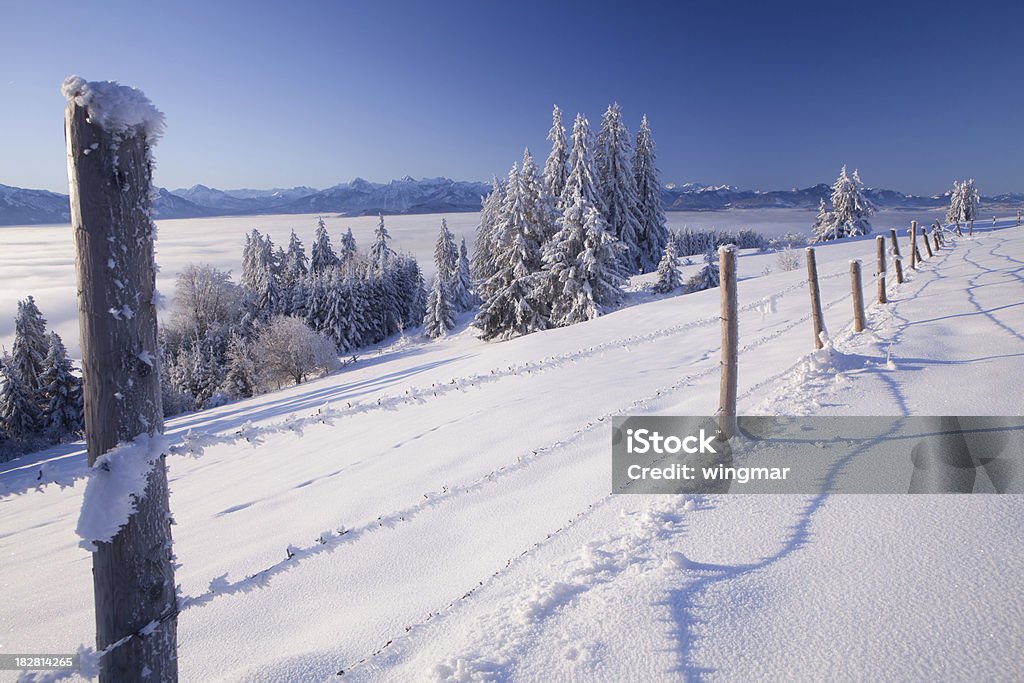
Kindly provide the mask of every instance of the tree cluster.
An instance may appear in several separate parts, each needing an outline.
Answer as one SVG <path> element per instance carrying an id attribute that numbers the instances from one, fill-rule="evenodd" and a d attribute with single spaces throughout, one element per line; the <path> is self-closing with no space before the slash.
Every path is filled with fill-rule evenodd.
<path id="1" fill-rule="evenodd" d="M 18 303 L 12 352 L 0 358 L 0 460 L 52 443 L 78 438 L 84 429 L 82 382 L 76 373 L 57 332 L 46 332 L 46 322 L 31 295 Z"/>
<path id="2" fill-rule="evenodd" d="M 822 198 L 819 205 L 819 213 L 813 226 L 814 242 L 822 242 L 849 237 L 870 234 L 872 230 L 869 218 L 875 211 L 875 205 L 864 195 L 864 186 L 856 169 L 851 176 L 844 165 L 832 188 L 830 210 Z"/>

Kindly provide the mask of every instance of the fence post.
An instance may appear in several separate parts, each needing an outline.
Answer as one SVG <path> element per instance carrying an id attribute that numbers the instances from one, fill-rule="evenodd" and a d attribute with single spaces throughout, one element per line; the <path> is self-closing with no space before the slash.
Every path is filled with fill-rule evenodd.
<path id="1" fill-rule="evenodd" d="M 1017 211 L 1017 223 L 1016 223 L 1018 227 L 1021 226 L 1021 211 L 1019 208 Z"/>
<path id="2" fill-rule="evenodd" d="M 904 284 L 904 277 L 900 252 L 897 232 L 895 228 L 891 228 L 890 233 L 896 274 L 897 284 Z"/>
<path id="3" fill-rule="evenodd" d="M 74 76 L 65 81 L 64 92 L 68 99 L 65 120 L 72 227 L 75 235 L 79 317 L 84 385 L 85 429 L 89 465 L 120 443 L 163 431 L 159 378 L 155 296 L 154 227 L 150 215 L 152 180 L 151 144 L 162 125 L 162 116 L 138 90 L 112 84 L 90 84 Z M 177 681 L 176 599 L 166 467 L 161 453 L 149 473 L 144 496 L 136 503 L 136 510 L 109 542 L 97 542 L 93 558 L 93 577 L 98 651 L 156 622 L 160 625 L 145 637 L 134 636 L 102 657 L 100 664 L 100 681 Z M 117 121 L 116 104 L 134 104 L 132 113 L 149 112 L 149 119 Z M 89 117 L 92 109 L 104 106 L 104 116 Z"/>
<path id="4" fill-rule="evenodd" d="M 956 232 L 958 237 L 962 237 L 962 233 L 961 226 L 959 220 L 957 220 L 956 223 Z"/>
<path id="5" fill-rule="evenodd" d="M 815 249 L 809 246 L 806 250 L 806 255 L 808 275 L 808 281 L 811 301 L 812 321 L 815 345 L 815 349 L 821 349 L 824 345 L 822 338 L 822 334 L 825 330 L 822 310 L 816 264 Z"/>
<path id="6" fill-rule="evenodd" d="M 722 349 L 719 416 L 720 426 L 725 437 L 730 438 L 737 433 L 736 412 L 738 360 L 738 306 L 736 260 L 736 248 L 732 245 L 726 245 L 719 248 L 720 276 L 720 290 Z"/>
<path id="7" fill-rule="evenodd" d="M 885 237 L 880 235 L 876 237 L 876 276 L 878 280 L 878 303 L 883 304 L 887 303 L 886 284 L 886 269 L 885 246 Z"/>
<path id="8" fill-rule="evenodd" d="M 854 319 L 854 332 L 862 332 L 865 326 L 865 318 L 860 261 L 855 259 L 850 262 L 851 281 Z"/>
<path id="9" fill-rule="evenodd" d="M 917 220 L 912 220 L 910 235 L 911 237 L 910 248 L 911 268 L 917 270 L 920 258 L 919 251 L 917 245 Z"/>
<path id="10" fill-rule="evenodd" d="M 969 226 L 969 236 L 973 236 L 973 224 L 974 222 L 973 217 L 970 221 Z"/>
<path id="11" fill-rule="evenodd" d="M 922 225 L 921 232 L 922 240 L 925 246 L 929 259 L 933 258 L 933 253 L 932 249 L 926 229 Z"/>
<path id="12" fill-rule="evenodd" d="M 939 233 L 937 229 L 933 227 L 932 235 L 932 239 L 934 244 L 934 248 L 937 253 L 940 249 L 940 242 Z"/>

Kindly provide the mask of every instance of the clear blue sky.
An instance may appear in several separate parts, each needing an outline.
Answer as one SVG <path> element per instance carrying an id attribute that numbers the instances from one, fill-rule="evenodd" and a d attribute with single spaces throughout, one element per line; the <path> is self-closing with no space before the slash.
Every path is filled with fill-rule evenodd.
<path id="1" fill-rule="evenodd" d="M 676 2 L 403 2 L 338 0 L 319 2 L 0 2 L 0 183 L 66 191 L 60 82 L 72 72 L 92 80 L 115 80 L 142 88 L 167 115 L 167 134 L 157 149 L 157 184 L 172 188 L 199 183 L 220 187 L 327 186 L 360 176 L 374 181 L 409 175 L 481 179 L 505 172 L 527 144 L 543 160 L 552 103 L 559 103 L 569 120 L 580 110 L 596 125 L 607 103 L 618 100 L 634 133 L 643 112 L 649 115 L 658 145 L 663 181 L 731 183 L 746 188 L 779 189 L 833 180 L 842 162 L 859 168 L 866 184 L 921 193 L 941 192 L 960 176 L 974 175 L 985 194 L 1024 188 L 1024 3 L 1017 2 Z"/>

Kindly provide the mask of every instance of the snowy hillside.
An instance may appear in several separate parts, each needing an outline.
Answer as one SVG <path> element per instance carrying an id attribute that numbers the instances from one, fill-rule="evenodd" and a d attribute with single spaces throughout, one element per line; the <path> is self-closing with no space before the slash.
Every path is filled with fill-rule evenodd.
<path id="1" fill-rule="evenodd" d="M 709 415 L 717 407 L 720 340 L 718 291 L 660 298 L 635 292 L 626 308 L 588 322 L 495 344 L 481 343 L 469 328 L 436 343 L 413 336 L 371 353 L 344 371 L 307 384 L 169 421 L 170 479 L 178 580 L 188 605 L 178 620 L 182 680 L 449 680 L 1014 680 L 1023 669 L 1024 601 L 1016 587 L 1024 580 L 1023 508 L 1019 496 L 611 496 L 610 417 L 625 414 Z M 740 349 L 739 412 L 746 414 L 1023 414 L 1024 231 L 1007 218 L 995 229 L 956 240 L 890 292 L 891 304 L 870 307 L 868 330 L 856 336 L 850 329 L 849 259 L 873 263 L 873 238 L 847 240 L 818 248 L 818 265 L 831 350 L 813 353 L 804 269 L 778 273 L 775 254 L 743 253 L 739 259 Z M 0 642 L 4 651 L 71 651 L 93 642 L 90 560 L 74 533 L 86 471 L 81 443 L 0 464 L 0 544 L 5 600 L 0 602 Z M 870 302 L 875 282 L 863 283 Z"/>

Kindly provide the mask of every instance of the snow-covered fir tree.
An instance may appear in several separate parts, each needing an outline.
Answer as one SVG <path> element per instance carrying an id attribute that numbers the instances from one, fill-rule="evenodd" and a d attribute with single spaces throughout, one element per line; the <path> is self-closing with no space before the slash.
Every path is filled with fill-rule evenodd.
<path id="1" fill-rule="evenodd" d="M 0 363 L 0 429 L 12 438 L 19 440 L 31 439 L 39 431 L 41 420 L 40 409 L 36 397 L 32 395 L 17 366 L 11 357 L 5 357 Z"/>
<path id="2" fill-rule="evenodd" d="M 441 226 L 435 246 L 434 255 L 434 261 L 437 274 L 444 282 L 451 290 L 452 282 L 456 279 L 458 268 L 458 251 L 453 234 L 448 230 L 446 218 L 442 218 Z"/>
<path id="3" fill-rule="evenodd" d="M 665 247 L 657 269 L 657 274 L 658 278 L 652 289 L 658 293 L 668 293 L 674 291 L 683 285 L 676 262 L 677 257 L 674 243 L 668 242 Z"/>
<path id="4" fill-rule="evenodd" d="M 574 123 L 572 135 L 572 147 L 569 159 L 569 171 L 562 197 L 562 205 L 566 207 L 580 197 L 603 214 L 605 213 L 603 198 L 597 181 L 593 151 L 595 144 L 588 120 L 581 114 L 577 114 Z"/>
<path id="5" fill-rule="evenodd" d="M 458 267 L 458 277 L 460 284 L 459 290 L 465 293 L 465 298 L 456 302 L 456 306 L 462 310 L 470 310 L 479 303 L 473 285 L 467 247 L 464 237 L 460 244 L 460 251 Z"/>
<path id="6" fill-rule="evenodd" d="M 339 247 L 339 259 L 342 265 L 348 265 L 357 253 L 357 246 L 350 226 L 342 236 Z"/>
<path id="7" fill-rule="evenodd" d="M 860 179 L 858 171 L 855 170 L 852 176 L 848 175 L 845 164 L 832 187 L 831 199 L 832 209 L 825 224 L 815 226 L 815 241 L 819 242 L 829 240 L 868 234 L 873 230 L 868 219 L 876 209 L 863 193 L 863 184 Z"/>
<path id="8" fill-rule="evenodd" d="M 622 118 L 621 109 L 617 103 L 612 103 L 604 114 L 596 143 L 595 161 L 598 180 L 604 206 L 603 216 L 609 232 L 617 238 L 623 247 L 623 270 L 628 273 L 637 273 L 641 271 L 641 256 L 639 240 L 643 230 L 640 223 L 640 212 L 636 181 L 630 157 L 630 135 Z"/>
<path id="9" fill-rule="evenodd" d="M 426 314 L 423 322 L 425 335 L 431 338 L 437 338 L 443 336 L 454 327 L 454 304 L 449 288 L 439 273 L 434 279 L 426 305 Z"/>
<path id="10" fill-rule="evenodd" d="M 831 211 L 830 212 L 823 197 L 819 201 L 819 210 L 812 228 L 814 242 L 823 242 L 837 239 L 840 235 L 837 234 L 837 226 Z"/>
<path id="11" fill-rule="evenodd" d="M 543 181 L 548 192 L 552 197 L 557 208 L 561 209 L 561 199 L 566 183 L 569 170 L 569 149 L 566 130 L 563 124 L 562 112 L 555 104 L 552 115 L 553 122 L 547 138 L 553 144 L 544 168 Z"/>
<path id="12" fill-rule="evenodd" d="M 714 288 L 720 286 L 720 271 L 718 263 L 718 255 L 717 250 L 713 247 L 709 247 L 705 253 L 703 259 L 705 264 L 698 273 L 691 277 L 687 284 L 688 290 L 692 292 Z"/>
<path id="13" fill-rule="evenodd" d="M 493 275 L 495 269 L 494 256 L 495 231 L 500 217 L 504 196 L 501 184 L 496 177 L 492 179 L 492 190 L 482 201 L 482 207 L 480 221 L 476 231 L 474 254 L 471 263 L 471 274 L 479 292 L 479 286 Z"/>
<path id="14" fill-rule="evenodd" d="M 45 403 L 42 416 L 42 428 L 52 440 L 61 440 L 70 437 L 76 437 L 84 428 L 82 382 L 74 373 L 64 345 L 57 332 L 52 332 L 48 335 L 49 347 L 43 366 L 43 371 L 40 377 Z"/>
<path id="15" fill-rule="evenodd" d="M 288 248 L 283 260 L 282 275 L 282 284 L 289 290 L 293 288 L 295 284 L 305 279 L 309 270 L 308 260 L 303 243 L 293 229 L 290 234 Z"/>
<path id="16" fill-rule="evenodd" d="M 522 207 L 526 225 L 530 226 L 530 234 L 537 243 L 539 249 L 557 230 L 557 219 L 559 214 L 556 208 L 554 199 L 540 175 L 532 155 L 527 147 L 524 151 L 522 164 L 519 175 Z"/>
<path id="17" fill-rule="evenodd" d="M 220 388 L 226 395 L 234 399 L 240 399 L 252 397 L 256 394 L 258 387 L 258 375 L 249 345 L 241 336 L 236 334 L 231 337 L 228 344 L 227 357 L 228 364 L 224 380 Z"/>
<path id="18" fill-rule="evenodd" d="M 321 273 L 331 270 L 339 265 L 339 260 L 331 245 L 330 237 L 323 219 L 319 218 L 313 244 L 311 249 L 309 269 L 314 273 Z"/>
<path id="19" fill-rule="evenodd" d="M 655 268 L 669 240 L 669 236 L 665 218 L 659 173 L 656 163 L 656 152 L 655 145 L 646 114 L 642 119 L 637 137 L 633 160 L 633 169 L 637 189 L 640 231 L 638 238 L 641 272 L 649 272 Z"/>
<path id="20" fill-rule="evenodd" d="M 334 342 L 339 352 L 347 352 L 360 347 L 361 337 L 358 323 L 362 313 L 361 304 L 352 285 L 352 275 L 343 274 L 340 269 L 336 269 L 329 274 L 326 284 L 325 317 L 323 332 Z"/>
<path id="21" fill-rule="evenodd" d="M 26 394 L 33 403 L 40 404 L 43 386 L 40 377 L 49 345 L 46 333 L 46 322 L 31 295 L 18 302 L 16 316 L 11 361 L 17 370 Z"/>
<path id="22" fill-rule="evenodd" d="M 955 181 L 951 198 L 950 206 L 947 216 L 948 222 L 960 225 L 969 224 L 972 220 L 976 220 L 980 201 L 980 195 L 973 178 L 962 181 Z"/>
<path id="23" fill-rule="evenodd" d="M 543 264 L 538 227 L 530 223 L 529 212 L 524 205 L 524 186 L 517 166 L 513 165 L 510 172 L 499 217 L 495 226 L 491 248 L 493 274 L 479 285 L 479 294 L 482 302 L 474 323 L 481 331 L 481 337 L 485 339 L 506 338 L 548 328 L 548 308 L 541 285 L 545 276 L 541 271 Z"/>
<path id="24" fill-rule="evenodd" d="M 379 221 L 378 226 L 375 231 L 374 242 L 371 247 L 369 253 L 371 265 L 379 272 L 383 272 L 386 268 L 387 263 L 395 254 L 389 243 L 391 237 L 385 226 L 383 215 L 379 213 Z"/>

